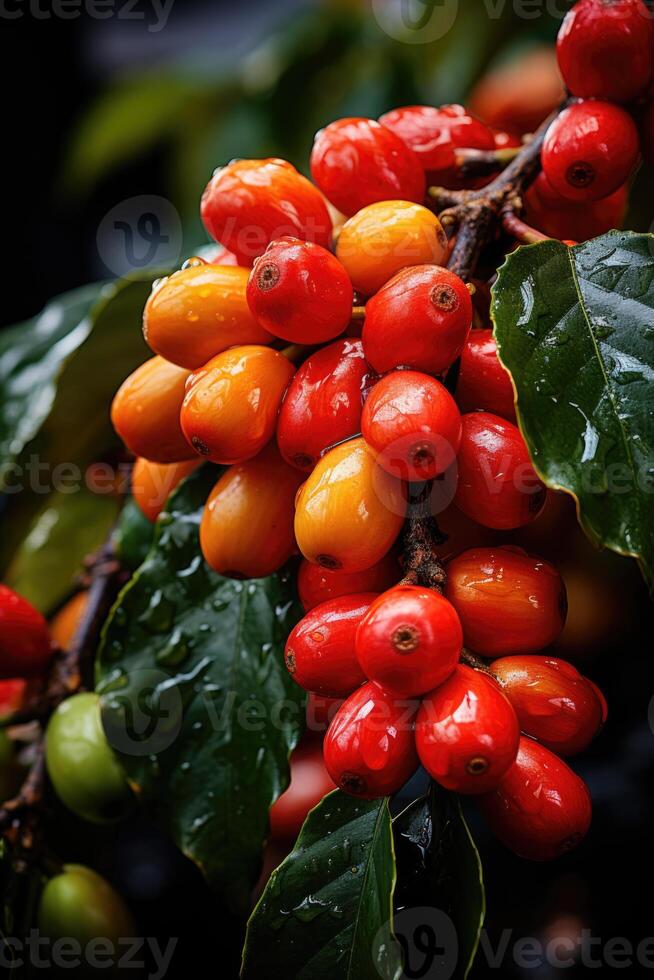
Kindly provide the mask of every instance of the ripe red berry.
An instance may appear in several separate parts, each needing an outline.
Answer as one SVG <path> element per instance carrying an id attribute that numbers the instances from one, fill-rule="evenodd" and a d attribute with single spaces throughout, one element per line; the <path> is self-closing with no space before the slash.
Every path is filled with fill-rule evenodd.
<path id="1" fill-rule="evenodd" d="M 28 678 L 41 674 L 53 656 L 54 648 L 51 642 L 47 624 L 43 616 L 24 598 L 5 585 L 0 585 L 0 679 Z"/>
<path id="2" fill-rule="evenodd" d="M 350 216 L 369 204 L 394 199 L 422 203 L 425 195 L 425 179 L 420 163 L 415 155 L 400 138 L 374 120 L 357 117 L 336 120 L 317 133 L 312 151 L 310 165 L 314 181 L 333 205 L 346 216 Z"/>
<path id="3" fill-rule="evenodd" d="M 358 626 L 356 637 L 356 652 L 359 663 L 366 676 L 398 697 L 411 697 L 423 694 L 434 689 L 450 675 L 458 663 L 462 645 L 462 630 L 458 616 L 452 605 L 440 594 L 431 589 L 410 585 L 400 585 L 389 590 L 374 601 Z"/>
<path id="4" fill-rule="evenodd" d="M 446 269 L 432 265 L 422 265 L 404 269 L 397 274 L 368 301 L 362 337 L 365 356 L 375 370 L 382 374 L 401 366 L 435 375 L 445 372 L 461 353 L 466 342 L 472 321 L 472 300 L 464 282 L 455 274 Z"/>
<path id="5" fill-rule="evenodd" d="M 278 798 L 270 809 L 270 837 L 275 840 L 294 842 L 297 837 L 309 811 L 319 803 L 324 796 L 336 788 L 326 769 L 323 758 L 322 745 L 318 742 L 308 740 L 299 744 L 290 756 L 290 782 L 288 787 Z"/>
<path id="6" fill-rule="evenodd" d="M 376 596 L 373 592 L 339 597 L 314 608 L 294 627 L 287 640 L 285 651 L 285 661 L 287 669 L 297 683 L 306 690 L 332 697 L 343 697 L 348 695 L 366 679 L 356 657 L 355 648 L 356 629 Z"/>
<path id="7" fill-rule="evenodd" d="M 493 832 L 505 846 L 521 857 L 539 861 L 551 860 L 569 851 L 583 839 L 591 823 L 591 801 L 587 786 L 564 762 L 546 748 L 526 737 L 521 737 L 517 759 L 503 778 L 495 791 L 481 797 L 477 801 Z"/>
<path id="8" fill-rule="evenodd" d="M 312 345 L 330 340 L 345 330 L 352 317 L 353 288 L 344 267 L 334 255 L 320 245 L 288 237 L 271 243 L 263 254 L 255 260 L 247 285 L 247 301 L 252 313 L 260 325 L 275 336 L 291 342 Z"/>
<path id="9" fill-rule="evenodd" d="M 559 573 L 550 563 L 530 555 L 518 548 L 504 546 L 495 548 L 476 548 L 464 552 L 449 563 L 445 594 L 458 612 L 464 630 L 464 644 L 483 656 L 494 657 L 516 653 L 534 653 L 548 646 L 557 638 L 564 626 L 567 607 L 565 587 Z"/>
<path id="10" fill-rule="evenodd" d="M 302 558 L 298 572 L 297 584 L 300 600 L 306 612 L 325 601 L 342 596 L 365 592 L 382 593 L 397 582 L 401 576 L 399 563 L 393 553 L 389 553 L 371 567 L 359 572 L 346 572 L 340 569 L 331 570 Z"/>
<path id="11" fill-rule="evenodd" d="M 635 123 L 625 110 L 608 102 L 589 101 L 574 104 L 563 110 L 548 129 L 541 153 L 543 171 L 552 187 L 565 198 L 575 201 L 594 201 L 612 194 L 627 180 L 637 161 L 639 152 L 639 138 Z"/>
<path id="12" fill-rule="evenodd" d="M 461 356 L 460 367 L 455 396 L 461 412 L 469 412 L 480 410 L 498 415 L 512 422 L 516 420 L 513 388 L 509 374 L 500 362 L 492 329 L 479 329 L 471 331 Z"/>
<path id="13" fill-rule="evenodd" d="M 574 95 L 586 98 L 600 98 L 615 102 L 628 102 L 644 92 L 651 78 L 654 67 L 654 28 L 649 10 L 641 0 L 579 0 L 566 15 L 559 31 L 557 42 L 557 55 L 560 71 L 569 90 Z"/>
<path id="14" fill-rule="evenodd" d="M 603 725 L 603 705 L 590 682 L 570 663 L 556 658 L 530 655 L 500 658 L 492 663 L 492 671 L 510 700 L 517 714 L 521 729 L 526 734 L 533 737 L 559 755 L 571 755 L 584 750 Z"/>
<path id="15" fill-rule="evenodd" d="M 370 681 L 351 694 L 336 714 L 325 737 L 323 748 L 326 767 L 334 782 L 346 793 L 368 799 L 392 794 L 401 788 L 414 773 L 418 765 L 414 732 L 414 719 L 418 703 L 404 700 L 398 702 L 390 693 Z"/>
<path id="16" fill-rule="evenodd" d="M 598 236 L 612 229 L 621 227 L 624 220 L 628 197 L 628 188 L 626 184 L 610 195 L 597 201 L 583 202 L 573 202 L 564 198 L 552 188 L 542 170 L 532 185 L 528 188 L 525 198 L 526 218 L 529 223 L 551 237 L 559 239 L 571 239 L 582 242 Z"/>
<path id="17" fill-rule="evenodd" d="M 320 192 L 287 161 L 272 158 L 261 160 L 237 160 L 215 172 L 204 192 L 201 204 L 201 215 L 206 228 L 213 238 L 235 254 L 240 265 L 250 266 L 255 258 L 263 253 L 272 240 L 290 235 L 328 247 L 331 243 L 332 222 Z"/>
<path id="18" fill-rule="evenodd" d="M 537 517 L 546 502 L 546 489 L 535 473 L 523 438 L 518 428 L 511 422 L 487 412 L 477 412 L 462 416 L 462 436 L 457 460 L 458 480 L 454 503 L 467 516 L 481 525 L 500 530 L 508 530 L 523 526 Z"/>
<path id="19" fill-rule="evenodd" d="M 307 472 L 312 470 L 318 460 L 328 448 L 358 433 L 361 427 L 361 413 L 366 392 L 375 378 L 363 355 L 361 340 L 346 338 L 337 341 L 311 355 L 299 368 L 288 387 L 279 415 L 277 426 L 277 439 L 280 451 L 289 464 Z"/>
<path id="20" fill-rule="evenodd" d="M 416 745 L 421 762 L 433 778 L 446 789 L 468 794 L 484 793 L 494 788 L 515 760 L 519 741 L 519 725 L 514 709 L 496 682 L 486 674 L 461 663 L 443 684 L 422 700 L 416 721 Z"/>
<path id="21" fill-rule="evenodd" d="M 422 481 L 431 479 L 443 472 L 451 465 L 458 451 L 461 438 L 461 419 L 459 410 L 452 396 L 440 382 L 429 376 L 415 371 L 394 371 L 376 383 L 365 402 L 361 420 L 361 432 L 366 441 L 377 453 L 377 463 L 393 474 L 406 481 Z"/>

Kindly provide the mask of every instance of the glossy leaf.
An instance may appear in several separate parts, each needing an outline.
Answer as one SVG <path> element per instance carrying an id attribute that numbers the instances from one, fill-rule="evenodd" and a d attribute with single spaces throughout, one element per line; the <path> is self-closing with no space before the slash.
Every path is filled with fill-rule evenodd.
<path id="1" fill-rule="evenodd" d="M 154 524 L 145 516 L 131 496 L 130 496 L 122 510 L 113 533 L 113 547 L 120 562 L 131 571 L 135 571 L 145 560 L 152 545 L 154 534 Z"/>

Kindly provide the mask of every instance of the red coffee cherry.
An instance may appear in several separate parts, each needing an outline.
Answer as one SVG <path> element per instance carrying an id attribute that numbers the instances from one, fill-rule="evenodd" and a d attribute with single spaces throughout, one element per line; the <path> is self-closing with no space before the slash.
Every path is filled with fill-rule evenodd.
<path id="1" fill-rule="evenodd" d="M 461 412 L 470 412 L 480 410 L 498 415 L 512 422 L 516 421 L 513 387 L 509 373 L 500 362 L 492 329 L 479 329 L 471 331 L 461 356 L 460 367 L 455 396 Z"/>
<path id="2" fill-rule="evenodd" d="M 458 276 L 446 269 L 432 265 L 421 265 L 403 269 L 368 301 L 362 337 L 365 356 L 375 370 L 382 374 L 401 366 L 436 375 L 445 372 L 461 353 L 466 342 L 472 321 L 472 302 L 468 288 Z"/>
<path id="3" fill-rule="evenodd" d="M 610 195 L 597 201 L 583 202 L 573 202 L 564 198 L 552 188 L 542 170 L 536 179 L 526 192 L 525 200 L 527 221 L 545 234 L 558 239 L 571 239 L 581 242 L 598 236 L 612 229 L 622 227 L 628 200 L 628 188 L 626 184 Z"/>
<path id="4" fill-rule="evenodd" d="M 523 526 L 536 518 L 545 504 L 547 490 L 535 473 L 523 438 L 517 426 L 491 413 L 479 412 L 462 416 L 462 436 L 457 460 L 458 468 L 458 480 L 454 503 L 467 516 L 481 525 L 500 530 L 508 530 Z"/>
<path id="5" fill-rule="evenodd" d="M 356 656 L 355 649 L 356 629 L 376 596 L 373 592 L 353 595 L 338 597 L 312 609 L 294 628 L 288 638 L 285 650 L 285 661 L 287 669 L 295 681 L 306 690 L 331 697 L 345 697 L 366 680 Z"/>
<path id="6" fill-rule="evenodd" d="M 336 712 L 343 703 L 343 698 L 332 698 L 308 692 L 305 711 L 305 732 L 307 737 L 315 737 L 321 742 Z"/>
<path id="7" fill-rule="evenodd" d="M 263 253 L 271 241 L 289 235 L 330 247 L 332 234 L 332 223 L 325 203 L 318 190 L 289 163 L 281 159 L 271 158 L 262 160 L 237 160 L 215 172 L 204 192 L 201 204 L 202 219 L 209 234 L 235 254 L 240 265 L 250 266 L 255 258 Z"/>
<path id="8" fill-rule="evenodd" d="M 543 171 L 552 187 L 565 198 L 576 201 L 596 201 L 614 192 L 627 180 L 637 161 L 639 152 L 639 140 L 637 128 L 632 118 L 624 109 L 607 102 L 589 101 L 574 104 L 563 110 L 548 129 L 541 153 Z"/>
<path id="9" fill-rule="evenodd" d="M 416 745 L 421 762 L 433 778 L 446 789 L 468 794 L 484 793 L 496 787 L 516 758 L 519 740 L 519 726 L 515 712 L 509 700 L 494 680 L 484 673 L 459 664 L 449 678 L 439 687 L 423 699 L 416 721 Z"/>
<path id="10" fill-rule="evenodd" d="M 320 742 L 305 740 L 298 745 L 290 756 L 290 784 L 270 808 L 270 837 L 274 840 L 295 841 L 308 814 L 327 794 L 336 788 L 326 769 L 323 758 L 322 746 Z"/>
<path id="11" fill-rule="evenodd" d="M 320 457 L 332 446 L 360 432 L 362 407 L 366 392 L 375 378 L 363 355 L 361 340 L 346 338 L 337 341 L 311 355 L 298 369 L 287 390 L 279 415 L 277 426 L 277 438 L 280 451 L 289 464 L 307 472 L 311 471 Z"/>
<path id="12" fill-rule="evenodd" d="M 356 652 L 359 663 L 366 676 L 398 697 L 411 697 L 423 694 L 434 689 L 450 675 L 458 663 L 462 645 L 462 630 L 458 615 L 451 604 L 436 591 L 417 586 L 405 585 L 390 589 L 375 600 L 359 624 L 356 635 Z"/>
<path id="13" fill-rule="evenodd" d="M 28 678 L 42 674 L 54 654 L 54 648 L 51 642 L 47 623 L 41 613 L 24 598 L 5 585 L 0 585 L 0 679 Z"/>
<path id="14" fill-rule="evenodd" d="M 603 705 L 593 686 L 573 665 L 561 659 L 531 655 L 500 658 L 493 662 L 491 669 L 515 709 L 522 731 L 548 747 L 559 755 L 571 755 L 584 750 L 602 727 L 604 714 Z"/>
<path id="15" fill-rule="evenodd" d="M 421 204 L 425 195 L 425 179 L 420 163 L 415 155 L 400 138 L 374 120 L 358 117 L 351 117 L 334 121 L 316 134 L 310 162 L 312 177 L 320 189 L 334 206 L 346 216 L 350 216 L 364 207 L 375 202 L 397 199 Z"/>
<path id="16" fill-rule="evenodd" d="M 579 97 L 606 99 L 613 102 L 628 102 L 644 92 L 651 78 L 654 67 L 654 28 L 649 10 L 641 0 L 579 0 L 565 16 L 557 37 L 557 55 L 560 71 L 570 92 Z"/>
<path id="17" fill-rule="evenodd" d="M 331 340 L 346 329 L 352 317 L 353 288 L 344 267 L 334 255 L 322 246 L 292 238 L 285 238 L 271 243 L 263 254 L 255 261 L 247 285 L 247 301 L 251 311 L 261 327 L 279 338 L 295 343 L 311 345 Z"/>
<path id="18" fill-rule="evenodd" d="M 564 762 L 542 745 L 526 737 L 521 737 L 517 758 L 494 792 L 479 797 L 477 801 L 493 832 L 506 847 L 521 857 L 537 861 L 551 860 L 569 851 L 583 839 L 590 825 L 592 808 L 588 787 Z"/>
<path id="19" fill-rule="evenodd" d="M 397 371 L 389 374 L 377 383 L 369 394 L 364 406 L 361 421 L 361 432 L 366 441 L 377 453 L 377 463 L 393 474 L 406 481 L 422 481 L 431 479 L 443 472 L 451 465 L 459 449 L 462 428 L 460 412 L 452 396 L 441 383 L 428 375 L 413 371 Z"/>
<path id="20" fill-rule="evenodd" d="M 342 596 L 366 592 L 382 593 L 397 582 L 401 576 L 400 566 L 394 554 L 390 553 L 369 568 L 358 572 L 346 572 L 340 569 L 332 570 L 302 559 L 298 572 L 297 584 L 300 600 L 306 612 L 326 601 Z"/>
<path id="21" fill-rule="evenodd" d="M 392 794 L 401 788 L 414 773 L 418 765 L 414 733 L 414 720 L 418 702 L 394 699 L 392 695 L 373 682 L 368 682 L 351 694 L 336 714 L 325 737 L 323 748 L 326 767 L 334 782 L 346 793 L 368 799 Z"/>
<path id="22" fill-rule="evenodd" d="M 554 566 L 517 548 L 504 546 L 495 548 L 476 548 L 464 552 L 449 563 L 445 594 L 458 612 L 463 628 L 465 645 L 484 656 L 495 657 L 516 653 L 534 653 L 552 644 L 563 628 L 567 609 L 565 586 Z"/>

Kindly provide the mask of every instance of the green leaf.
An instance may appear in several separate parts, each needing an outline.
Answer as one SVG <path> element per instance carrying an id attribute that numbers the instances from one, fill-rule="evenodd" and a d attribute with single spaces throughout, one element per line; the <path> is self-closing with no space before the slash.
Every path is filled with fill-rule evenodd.
<path id="1" fill-rule="evenodd" d="M 396 907 L 400 909 L 395 925 L 396 933 L 402 937 L 407 967 L 417 970 L 426 966 L 424 947 L 415 948 L 412 943 L 419 930 L 431 927 L 435 934 L 435 951 L 439 959 L 429 964 L 430 970 L 439 964 L 443 974 L 456 980 L 464 980 L 472 967 L 485 914 L 485 902 L 481 863 L 475 846 L 463 817 L 457 796 L 442 789 L 432 782 L 429 794 L 417 800 L 395 818 L 393 825 L 397 855 L 398 879 L 396 890 Z"/>
<path id="2" fill-rule="evenodd" d="M 538 473 L 549 487 L 566 490 L 576 498 L 580 522 L 593 542 L 638 559 L 651 589 L 654 585 L 654 236 L 627 232 L 612 232 L 571 249 L 554 240 L 519 249 L 506 259 L 493 290 L 492 311 L 500 358 L 512 375 L 517 394 L 518 420 Z"/>
<path id="3" fill-rule="evenodd" d="M 399 949 L 392 933 L 392 896 L 395 878 L 395 867 L 390 815 L 386 798 L 362 802 L 337 790 L 330 794 L 309 814 L 293 851 L 272 874 L 262 896 L 249 921 L 243 963 L 242 980 L 266 980 L 283 976 L 306 980 L 396 980 L 402 974 Z"/>
<path id="4" fill-rule="evenodd" d="M 287 576 L 240 582 L 220 577 L 209 569 L 199 552 L 198 531 L 204 501 L 216 477 L 216 468 L 207 466 L 193 473 L 171 497 L 155 528 L 155 540 L 148 558 L 124 589 L 105 628 L 99 657 L 97 690 L 102 694 L 105 729 L 132 783 L 157 820 L 235 909 L 244 911 L 258 873 L 263 845 L 268 832 L 268 808 L 288 784 L 288 755 L 298 740 L 304 717 L 304 694 L 289 676 L 283 662 L 283 644 L 300 614 Z"/>
<path id="5" fill-rule="evenodd" d="M 135 571 L 145 560 L 152 545 L 154 534 L 154 524 L 145 516 L 131 495 L 122 510 L 113 535 L 113 546 L 116 554 L 121 563 L 131 571 Z"/>

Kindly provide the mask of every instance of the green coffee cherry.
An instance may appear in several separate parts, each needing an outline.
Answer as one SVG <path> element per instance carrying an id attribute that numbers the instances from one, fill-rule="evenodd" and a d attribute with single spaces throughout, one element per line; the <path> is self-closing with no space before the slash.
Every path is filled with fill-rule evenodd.
<path id="1" fill-rule="evenodd" d="M 38 925 L 40 933 L 52 940 L 63 938 L 75 939 L 83 946 L 97 938 L 107 939 L 115 945 L 119 939 L 134 937 L 134 924 L 130 913 L 122 898 L 102 876 L 84 865 L 69 864 L 64 866 L 64 871 L 49 880 L 41 893 L 38 912 Z"/>

